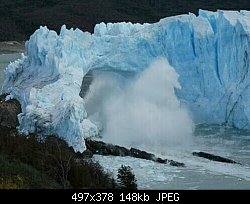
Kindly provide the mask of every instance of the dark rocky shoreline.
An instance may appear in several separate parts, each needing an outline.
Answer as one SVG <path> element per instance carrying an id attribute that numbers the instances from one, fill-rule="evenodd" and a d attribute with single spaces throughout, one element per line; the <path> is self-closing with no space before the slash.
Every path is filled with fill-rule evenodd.
<path id="1" fill-rule="evenodd" d="M 0 126 L 10 128 L 16 128 L 19 124 L 17 117 L 18 114 L 21 113 L 21 106 L 19 102 L 17 100 L 13 99 L 10 100 L 6 102 L 5 99 L 7 95 L 5 94 L 1 95 L 0 96 Z"/>
<path id="2" fill-rule="evenodd" d="M 172 160 L 159 158 L 154 155 L 154 154 L 134 148 L 126 149 L 128 148 L 122 147 L 117 145 L 107 144 L 101 141 L 97 141 L 89 139 L 85 139 L 85 143 L 86 145 L 87 151 L 89 151 L 93 154 L 97 154 L 106 156 L 110 155 L 115 156 L 128 156 L 143 159 L 153 161 L 158 163 L 167 164 L 177 167 L 185 167 L 185 164 L 183 163 Z"/>
<path id="3" fill-rule="evenodd" d="M 224 163 L 239 164 L 241 164 L 233 160 L 227 158 L 212 154 L 204 152 L 193 152 L 192 155 L 203 158 L 213 161 L 221 162 Z"/>

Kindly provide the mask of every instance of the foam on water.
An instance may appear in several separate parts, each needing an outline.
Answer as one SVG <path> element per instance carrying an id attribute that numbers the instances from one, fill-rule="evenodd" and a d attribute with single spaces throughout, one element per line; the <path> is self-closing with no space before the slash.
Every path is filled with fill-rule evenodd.
<path id="1" fill-rule="evenodd" d="M 102 164 L 107 171 L 113 172 L 116 177 L 117 169 L 122 165 L 129 165 L 132 167 L 138 181 L 139 188 L 142 189 L 250 189 L 250 152 L 245 150 L 249 150 L 249 143 L 246 143 L 250 137 L 245 134 L 242 138 L 240 133 L 234 134 L 238 130 L 225 128 L 220 126 L 211 126 L 205 125 L 202 127 L 196 127 L 195 145 L 193 150 L 205 151 L 219 155 L 228 157 L 242 163 L 242 165 L 221 163 L 212 161 L 198 157 L 192 156 L 191 152 L 185 151 L 165 151 L 158 155 L 163 158 L 167 158 L 186 163 L 186 168 L 181 168 L 160 164 L 150 161 L 127 157 L 107 157 L 96 155 L 93 157 Z M 231 133 L 231 138 L 225 137 L 225 132 L 230 135 Z M 208 131 L 214 134 L 207 135 Z M 224 130 L 219 132 L 218 129 Z M 217 144 L 225 144 L 224 146 Z M 233 142 L 226 142 L 230 140 Z"/>

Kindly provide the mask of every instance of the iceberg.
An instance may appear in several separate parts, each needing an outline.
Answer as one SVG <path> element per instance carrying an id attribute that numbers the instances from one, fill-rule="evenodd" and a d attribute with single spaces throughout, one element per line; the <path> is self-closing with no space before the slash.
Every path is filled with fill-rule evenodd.
<path id="1" fill-rule="evenodd" d="M 10 64 L 5 71 L 5 80 L 1 91 L 10 95 L 5 99 L 15 98 L 21 102 L 22 112 L 18 117 L 20 125 L 18 128 L 20 132 L 26 133 L 49 134 L 55 134 L 66 140 L 75 150 L 81 152 L 85 150 L 84 137 L 98 136 L 98 129 L 94 123 L 89 120 L 84 105 L 84 100 L 79 95 L 83 78 L 89 70 L 102 70 L 130 72 L 140 72 L 147 68 L 152 61 L 158 58 L 166 58 L 171 66 L 175 69 L 179 76 L 179 81 L 182 89 L 176 91 L 179 100 L 189 108 L 193 116 L 195 123 L 223 123 L 239 128 L 250 129 L 250 70 L 250 12 L 245 10 L 239 11 L 227 11 L 219 10 L 215 12 L 200 10 L 198 16 L 191 13 L 165 18 L 156 23 L 151 24 L 113 23 L 101 23 L 96 25 L 93 34 L 76 29 L 67 30 L 66 25 L 62 27 L 59 35 L 45 27 L 40 27 L 30 38 L 26 43 L 26 53 L 18 60 Z"/>

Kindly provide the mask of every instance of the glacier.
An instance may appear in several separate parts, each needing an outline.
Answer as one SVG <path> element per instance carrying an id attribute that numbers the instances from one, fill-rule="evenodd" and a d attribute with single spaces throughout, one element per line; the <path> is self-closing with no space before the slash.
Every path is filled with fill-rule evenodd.
<path id="1" fill-rule="evenodd" d="M 35 133 L 44 135 L 55 134 L 66 140 L 68 144 L 76 150 L 81 152 L 85 150 L 84 137 L 90 137 L 99 135 L 98 128 L 89 118 L 84 106 L 84 100 L 79 95 L 84 75 L 90 70 L 102 70 L 132 72 L 140 72 L 147 68 L 152 61 L 158 58 L 166 58 L 179 75 L 179 81 L 182 89 L 176 91 L 179 100 L 189 108 L 196 123 L 225 124 L 240 128 L 250 128 L 250 46 L 250 11 L 227 11 L 219 10 L 215 12 L 200 10 L 198 16 L 191 13 L 165 18 L 156 23 L 151 24 L 113 23 L 101 23 L 96 25 L 93 34 L 76 29 L 68 29 L 63 25 L 59 35 L 45 26 L 38 28 L 26 43 L 26 53 L 18 60 L 10 64 L 5 71 L 5 80 L 1 92 L 9 94 L 6 99 L 15 98 L 21 102 L 22 112 L 18 117 L 20 124 L 19 131 L 26 134 Z"/>

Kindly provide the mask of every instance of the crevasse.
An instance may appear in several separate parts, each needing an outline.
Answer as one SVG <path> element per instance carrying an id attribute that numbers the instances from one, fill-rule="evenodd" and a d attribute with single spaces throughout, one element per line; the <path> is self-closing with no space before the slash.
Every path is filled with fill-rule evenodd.
<path id="1" fill-rule="evenodd" d="M 200 10 L 198 17 L 191 13 L 162 19 L 158 22 L 153 24 L 111 23 L 106 24 L 102 23 L 95 26 L 93 34 L 76 29 L 69 30 L 62 26 L 60 34 L 42 27 L 35 32 L 26 43 L 26 54 L 19 60 L 10 64 L 5 71 L 5 79 L 2 91 L 10 94 L 7 98 L 16 98 L 21 102 L 22 112 L 19 116 L 20 125 L 17 129 L 24 133 L 55 134 L 66 140 L 77 151 L 85 151 L 84 137 L 90 137 L 98 134 L 98 128 L 88 119 L 84 106 L 84 101 L 79 95 L 83 77 L 90 69 L 129 71 L 139 72 L 146 68 L 155 58 L 166 57 L 180 76 L 179 81 L 183 89 L 177 90 L 177 96 L 190 110 L 196 123 L 225 123 L 240 128 L 250 128 L 250 70 L 250 11 L 225 11 L 219 10 L 215 12 Z"/>

